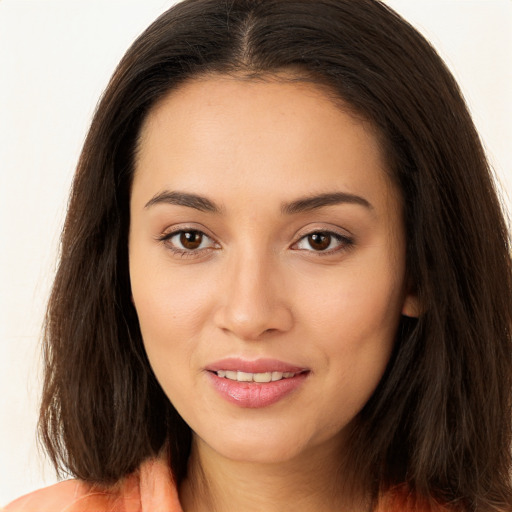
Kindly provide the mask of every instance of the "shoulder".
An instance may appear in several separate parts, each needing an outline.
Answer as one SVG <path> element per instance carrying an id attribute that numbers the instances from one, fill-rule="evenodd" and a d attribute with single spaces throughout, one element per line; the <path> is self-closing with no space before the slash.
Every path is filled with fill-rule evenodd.
<path id="1" fill-rule="evenodd" d="M 96 492 L 93 487 L 76 480 L 68 480 L 56 484 L 30 493 L 17 499 L 8 505 L 3 512 L 64 512 L 86 511 L 88 505 L 90 511 L 92 506 L 99 508 L 105 503 L 105 492 Z"/>
<path id="2" fill-rule="evenodd" d="M 134 473 L 124 478 L 112 487 L 107 488 L 77 480 L 68 480 L 33 492 L 19 498 L 5 507 L 1 512 L 182 512 L 176 486 L 169 465 L 163 457 L 146 459 Z"/>
<path id="3" fill-rule="evenodd" d="M 140 508 L 140 500 L 135 492 L 130 492 L 132 486 L 123 485 L 123 488 L 116 491 L 109 491 L 87 483 L 76 480 L 68 480 L 30 493 L 15 500 L 5 507 L 1 512 L 98 512 L 115 510 L 117 512 L 138 512 Z"/>

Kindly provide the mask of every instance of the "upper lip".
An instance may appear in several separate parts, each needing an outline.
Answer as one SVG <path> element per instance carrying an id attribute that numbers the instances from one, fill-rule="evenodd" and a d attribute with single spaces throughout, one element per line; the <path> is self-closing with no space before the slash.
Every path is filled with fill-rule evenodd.
<path id="1" fill-rule="evenodd" d="M 249 373 L 256 373 L 279 372 L 286 373 L 284 372 L 297 373 L 302 372 L 307 370 L 307 368 L 298 366 L 278 360 L 265 358 L 254 360 L 247 360 L 234 357 L 232 358 L 226 358 L 212 363 L 205 367 L 206 371 L 216 372 L 220 370 L 233 371 L 239 371 Z"/>

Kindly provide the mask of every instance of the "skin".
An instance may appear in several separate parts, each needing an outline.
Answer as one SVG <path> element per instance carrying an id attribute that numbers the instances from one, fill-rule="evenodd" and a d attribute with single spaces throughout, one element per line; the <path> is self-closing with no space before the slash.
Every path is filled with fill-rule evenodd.
<path id="1" fill-rule="evenodd" d="M 407 293 L 405 273 L 405 240 L 400 196 L 388 176 L 378 141 L 370 126 L 335 105 L 319 86 L 273 77 L 256 81 L 233 77 L 211 76 L 189 82 L 173 91 L 150 112 L 142 128 L 132 190 L 129 251 L 132 292 L 148 357 L 162 388 L 194 433 L 188 476 L 180 490 L 184 510 L 293 510 L 366 510 L 365 498 L 340 487 L 340 463 L 348 429 L 378 384 L 388 362 L 401 312 L 413 317 L 417 312 L 416 297 Z M 270 357 L 309 370 L 299 387 L 273 405 L 255 408 L 241 407 L 226 400 L 213 387 L 205 367 L 228 356 L 251 360 Z M 283 214 L 283 205 L 312 195 L 342 193 L 360 198 Z M 170 190 L 200 195 L 215 203 L 220 211 L 202 211 L 190 205 L 171 204 L 161 197 Z M 196 250 L 183 248 L 184 230 L 201 242 Z M 328 248 L 323 250 L 308 234 L 322 232 Z"/>

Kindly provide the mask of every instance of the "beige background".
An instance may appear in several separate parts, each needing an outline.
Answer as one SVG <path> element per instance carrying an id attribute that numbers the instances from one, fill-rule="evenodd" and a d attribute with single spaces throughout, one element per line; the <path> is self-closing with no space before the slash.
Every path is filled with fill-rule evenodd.
<path id="1" fill-rule="evenodd" d="M 72 174 L 95 104 L 116 64 L 133 39 L 159 14 L 174 2 L 168 0 L 110 1 L 102 0 L 0 0 L 0 350 L 0 504 L 4 504 L 19 495 L 55 481 L 53 473 L 37 450 L 35 442 L 35 427 L 40 380 L 38 339 L 45 302 L 53 275 L 60 227 L 62 223 Z M 393 6 L 426 35 L 438 49 L 459 80 L 505 192 L 512 197 L 512 0 L 388 0 Z"/>

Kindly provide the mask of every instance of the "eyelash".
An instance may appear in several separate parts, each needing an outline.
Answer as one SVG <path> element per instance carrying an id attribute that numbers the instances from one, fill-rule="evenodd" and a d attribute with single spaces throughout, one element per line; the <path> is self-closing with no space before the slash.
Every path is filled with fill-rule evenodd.
<path id="1" fill-rule="evenodd" d="M 213 241 L 213 245 L 218 245 L 213 240 L 213 239 L 200 230 L 191 228 L 190 229 L 182 228 L 177 230 L 167 233 L 157 239 L 164 244 L 174 255 L 184 258 L 189 257 L 196 257 L 200 254 L 203 254 L 207 251 L 213 250 L 217 247 L 206 247 L 193 249 L 179 248 L 171 243 L 172 238 L 186 234 L 194 234 L 202 236 L 200 244 L 201 246 L 203 243 L 204 237 Z"/>
<path id="2" fill-rule="evenodd" d="M 292 247 L 297 246 L 304 241 L 308 241 L 311 248 L 311 242 L 307 239 L 316 235 L 321 235 L 329 237 L 329 247 L 333 241 L 338 242 L 338 246 L 334 248 L 315 251 L 316 250 L 300 249 L 296 249 L 311 252 L 318 256 L 327 256 L 348 250 L 354 243 L 353 238 L 333 231 L 325 230 L 315 230 L 302 236 Z"/>
<path id="3" fill-rule="evenodd" d="M 174 255 L 184 258 L 189 257 L 196 257 L 219 247 L 216 242 L 202 231 L 197 229 L 192 229 L 181 228 L 158 237 L 158 241 L 162 242 Z M 329 242 L 328 246 L 330 246 L 333 240 L 338 242 L 338 246 L 327 250 L 301 249 L 297 248 L 297 250 L 310 252 L 320 257 L 332 255 L 350 249 L 354 244 L 353 238 L 330 230 L 313 230 L 300 237 L 301 238 L 290 247 L 294 248 L 307 239 L 316 235 L 321 235 L 329 237 Z M 185 234 L 193 234 L 201 236 L 200 245 L 202 245 L 205 237 L 213 242 L 212 246 L 192 249 L 179 248 L 170 241 L 175 237 L 184 235 Z"/>

